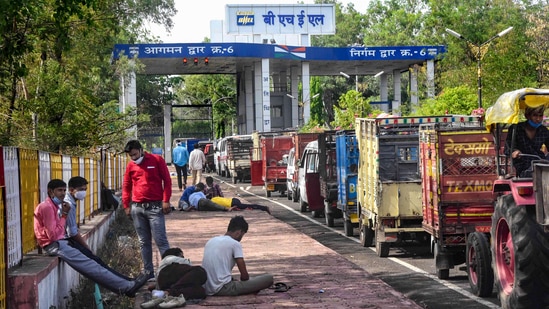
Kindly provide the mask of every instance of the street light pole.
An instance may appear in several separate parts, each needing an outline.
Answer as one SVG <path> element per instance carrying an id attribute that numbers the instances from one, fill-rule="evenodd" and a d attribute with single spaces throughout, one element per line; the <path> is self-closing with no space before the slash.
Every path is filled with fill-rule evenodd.
<path id="1" fill-rule="evenodd" d="M 353 78 L 348 74 L 344 72 L 339 72 L 340 75 L 348 79 L 354 79 L 355 81 L 355 91 L 359 92 L 358 91 L 358 75 L 355 75 L 355 78 Z"/>
<path id="2" fill-rule="evenodd" d="M 467 42 L 470 49 L 474 51 L 473 46 L 476 50 L 475 57 L 477 61 L 477 83 L 478 91 L 477 89 L 478 97 L 478 108 L 482 108 L 482 80 L 481 61 L 488 50 L 491 42 L 497 38 L 501 37 L 511 31 L 514 27 L 509 27 L 492 37 L 488 40 L 481 44 L 476 44 L 467 39 L 460 34 L 453 30 L 446 28 L 446 32 L 455 37 L 463 40 Z"/>

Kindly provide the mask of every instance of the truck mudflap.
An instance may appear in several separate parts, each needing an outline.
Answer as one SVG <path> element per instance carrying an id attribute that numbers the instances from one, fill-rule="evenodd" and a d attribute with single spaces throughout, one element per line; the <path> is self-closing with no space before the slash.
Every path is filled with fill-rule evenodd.
<path id="1" fill-rule="evenodd" d="M 305 176 L 306 190 L 308 206 L 310 211 L 320 211 L 324 210 L 324 202 L 322 197 L 320 193 L 320 177 L 319 173 L 307 173 Z"/>
<path id="2" fill-rule="evenodd" d="M 359 218 L 357 213 L 351 213 L 348 218 L 349 221 L 354 224 L 358 224 L 359 222 Z"/>

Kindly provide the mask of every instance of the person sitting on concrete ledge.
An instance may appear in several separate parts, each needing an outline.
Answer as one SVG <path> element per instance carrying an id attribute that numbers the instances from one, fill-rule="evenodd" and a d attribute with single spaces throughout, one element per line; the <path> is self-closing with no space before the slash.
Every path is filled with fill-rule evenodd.
<path id="1" fill-rule="evenodd" d="M 231 211 L 236 210 L 253 209 L 257 209 L 262 210 L 270 214 L 271 214 L 270 209 L 268 206 L 264 206 L 257 204 L 246 204 L 241 202 L 238 198 L 214 197 L 210 200 L 217 204 L 229 209 Z"/>
<path id="2" fill-rule="evenodd" d="M 77 222 L 76 217 L 77 206 L 76 201 L 78 200 L 83 201 L 85 198 L 87 189 L 88 181 L 84 178 L 80 176 L 75 176 L 69 179 L 68 186 L 69 189 L 64 199 L 64 201 L 70 204 L 71 208 L 66 219 L 66 230 L 65 239 L 67 239 L 69 245 L 79 250 L 89 258 L 94 260 L 101 265 L 116 275 L 125 279 L 130 280 L 130 278 L 109 267 L 104 261 L 94 254 L 83 237 L 80 233 Z"/>
<path id="3" fill-rule="evenodd" d="M 69 241 L 65 237 L 65 230 L 66 220 L 71 207 L 69 203 L 63 201 L 66 193 L 67 187 L 66 183 L 62 180 L 58 179 L 53 179 L 47 184 L 48 197 L 35 208 L 34 215 L 34 231 L 38 244 L 51 256 L 56 256 L 65 262 L 82 275 L 113 292 L 120 294 L 124 294 L 129 297 L 135 297 L 136 292 L 146 283 L 151 274 L 146 270 L 133 280 L 128 280 L 117 275 L 69 244 Z"/>
<path id="4" fill-rule="evenodd" d="M 213 202 L 207 198 L 204 192 L 205 186 L 204 184 L 199 182 L 196 186 L 195 192 L 190 195 L 189 200 L 189 206 L 187 211 L 195 210 L 204 211 L 230 211 L 226 208 Z"/>

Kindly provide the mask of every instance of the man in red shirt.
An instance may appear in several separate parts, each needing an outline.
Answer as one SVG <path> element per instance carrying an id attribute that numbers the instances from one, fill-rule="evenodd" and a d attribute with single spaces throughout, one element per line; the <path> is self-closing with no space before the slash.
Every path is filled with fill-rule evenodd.
<path id="1" fill-rule="evenodd" d="M 138 289 L 145 284 L 150 274 L 146 271 L 133 280 L 116 273 L 94 260 L 90 258 L 80 250 L 69 244 L 69 240 L 65 238 L 65 225 L 68 214 L 71 207 L 69 203 L 63 202 L 66 192 L 66 184 L 63 180 L 57 179 L 53 179 L 47 184 L 48 194 L 48 198 L 37 206 L 34 213 L 34 232 L 39 245 L 47 253 L 52 256 L 57 256 L 81 274 L 102 286 L 116 293 L 123 294 L 133 298 Z"/>
<path id="2" fill-rule="evenodd" d="M 160 156 L 144 152 L 140 142 L 136 140 L 130 140 L 126 145 L 124 150 L 132 160 L 127 165 L 123 180 L 122 195 L 122 202 L 125 212 L 132 219 L 140 242 L 141 252 L 145 270 L 154 276 L 154 269 L 152 255 L 152 239 L 153 237 L 161 255 L 170 247 L 167 238 L 165 226 L 165 215 L 171 211 L 170 200 L 172 192 L 172 184 L 170 175 L 164 159 Z"/>

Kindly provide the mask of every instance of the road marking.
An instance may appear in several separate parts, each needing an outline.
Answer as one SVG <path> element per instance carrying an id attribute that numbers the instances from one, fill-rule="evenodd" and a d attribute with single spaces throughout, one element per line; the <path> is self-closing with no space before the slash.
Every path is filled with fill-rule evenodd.
<path id="1" fill-rule="evenodd" d="M 444 280 L 439 279 L 438 277 L 404 261 L 394 257 L 389 257 L 388 259 L 398 264 L 437 282 L 454 291 L 472 300 L 489 308 L 498 309 L 500 307 L 469 292 L 456 285 Z M 304 214 L 294 209 L 275 200 L 261 196 L 249 191 L 250 186 L 244 187 L 226 183 L 228 185 L 234 188 L 238 188 L 248 194 L 276 204 L 297 215 L 311 222 L 340 235 L 348 239 L 360 244 L 360 240 L 353 237 L 346 236 L 343 232 L 327 226 Z M 369 246 L 369 249 L 375 252 L 375 248 Z"/>

